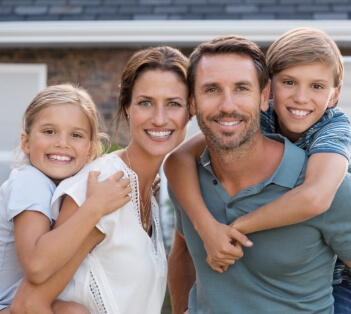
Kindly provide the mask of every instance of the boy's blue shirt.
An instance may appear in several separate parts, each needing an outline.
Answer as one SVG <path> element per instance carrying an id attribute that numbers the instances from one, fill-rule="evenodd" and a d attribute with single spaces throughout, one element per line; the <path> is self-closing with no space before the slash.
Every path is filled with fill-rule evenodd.
<path id="1" fill-rule="evenodd" d="M 351 154 L 351 125 L 350 121 L 342 109 L 337 107 L 338 108 L 331 108 L 326 110 L 322 117 L 303 134 L 294 144 L 302 149 L 306 150 L 308 156 L 309 156 L 315 153 L 337 153 L 346 157 L 349 162 L 348 172 L 351 172 L 350 158 Z M 274 105 L 271 101 L 269 108 L 266 112 L 261 112 L 261 129 L 263 133 L 279 133 L 278 120 L 277 116 L 274 110 Z"/>
<path id="2" fill-rule="evenodd" d="M 315 153 L 325 153 L 325 152 L 341 154 L 347 158 L 349 162 L 348 172 L 351 173 L 351 165 L 350 161 L 351 149 L 351 125 L 350 121 L 342 109 L 337 107 L 338 108 L 331 108 L 326 110 L 322 117 L 303 134 L 294 144 L 302 149 L 306 150 L 308 156 L 309 156 Z M 261 131 L 264 133 L 278 133 L 279 131 L 277 115 L 274 110 L 274 106 L 273 102 L 270 102 L 269 109 L 265 112 L 261 112 Z M 333 284 L 339 284 L 344 280 L 351 282 L 351 269 L 346 266 L 342 261 L 338 259 L 335 266 L 334 273 Z"/>

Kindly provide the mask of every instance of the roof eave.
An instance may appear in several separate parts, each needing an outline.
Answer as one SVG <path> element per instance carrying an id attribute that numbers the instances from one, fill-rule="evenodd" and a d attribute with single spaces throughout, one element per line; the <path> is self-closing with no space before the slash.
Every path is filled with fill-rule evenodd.
<path id="1" fill-rule="evenodd" d="M 225 20 L 165 20 L 155 21 L 136 20 L 132 21 L 52 21 L 18 22 L 0 22 L 0 47 L 58 47 L 65 46 L 76 47 L 87 46 L 91 47 L 102 46 L 119 46 L 130 47 L 165 44 L 183 47 L 192 47 L 217 36 L 236 33 L 254 41 L 263 47 L 268 45 L 284 32 L 292 28 L 306 26 L 322 29 L 326 32 L 342 47 L 351 47 L 351 20 L 237 20 L 233 21 Z"/>

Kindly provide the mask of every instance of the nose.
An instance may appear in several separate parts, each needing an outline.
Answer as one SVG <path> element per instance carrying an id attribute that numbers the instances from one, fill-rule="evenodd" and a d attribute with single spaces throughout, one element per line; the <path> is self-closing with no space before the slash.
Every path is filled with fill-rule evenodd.
<path id="1" fill-rule="evenodd" d="M 65 134 L 59 134 L 55 145 L 58 147 L 65 148 L 69 147 L 69 143 L 68 136 Z"/>
<path id="2" fill-rule="evenodd" d="M 220 98 L 219 110 L 223 112 L 232 112 L 237 110 L 237 106 L 234 95 L 229 91 L 225 91 L 222 95 L 221 100 Z"/>
<path id="3" fill-rule="evenodd" d="M 168 115 L 166 107 L 162 105 L 158 106 L 155 106 L 155 109 L 153 110 L 152 117 L 152 122 L 154 125 L 161 126 L 166 124 L 168 120 Z"/>
<path id="4" fill-rule="evenodd" d="M 294 95 L 294 101 L 299 104 L 307 103 L 309 98 L 308 94 L 308 90 L 305 88 L 301 86 L 300 87 L 296 89 L 296 91 Z"/>

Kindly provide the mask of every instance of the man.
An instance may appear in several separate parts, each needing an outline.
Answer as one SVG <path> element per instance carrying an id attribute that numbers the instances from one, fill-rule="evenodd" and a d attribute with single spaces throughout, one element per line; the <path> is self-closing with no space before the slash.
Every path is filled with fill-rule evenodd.
<path id="1" fill-rule="evenodd" d="M 278 135 L 265 136 L 261 134 L 259 125 L 260 111 L 268 109 L 269 84 L 268 73 L 262 52 L 255 44 L 239 36 L 229 36 L 215 39 L 198 47 L 190 56 L 189 80 L 191 109 L 197 116 L 199 125 L 206 138 L 207 146 L 198 165 L 198 174 L 204 200 L 212 215 L 220 222 L 229 224 L 237 218 L 275 199 L 303 182 L 307 160 L 305 152 Z M 174 313 L 183 313 L 188 306 L 190 313 L 250 313 L 333 313 L 333 303 L 331 282 L 336 253 L 351 266 L 351 250 L 345 250 L 351 243 L 351 232 L 346 232 L 351 222 L 350 206 L 348 200 L 351 190 L 351 178 L 347 176 L 339 189 L 330 209 L 324 214 L 299 224 L 255 233 L 249 236 L 255 246 L 244 249 L 243 256 L 223 274 L 213 271 L 206 262 L 206 254 L 201 240 L 187 216 L 170 191 L 170 195 L 177 212 L 177 229 L 172 250 L 169 257 L 169 284 Z M 239 259 L 242 255 L 240 244 L 235 243 Z"/>

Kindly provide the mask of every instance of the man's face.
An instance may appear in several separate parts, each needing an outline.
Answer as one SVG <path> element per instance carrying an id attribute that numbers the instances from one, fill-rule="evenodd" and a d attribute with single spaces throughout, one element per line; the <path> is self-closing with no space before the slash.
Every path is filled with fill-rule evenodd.
<path id="1" fill-rule="evenodd" d="M 234 54 L 235 53 L 210 56 L 203 56 L 200 61 L 197 68 L 194 91 L 191 101 L 192 110 L 196 112 L 199 126 L 207 139 L 208 145 L 217 150 L 228 151 L 235 149 L 251 142 L 257 132 L 260 132 L 260 109 L 267 110 L 268 106 L 269 85 L 260 93 L 259 82 L 253 60 L 249 56 Z"/>

